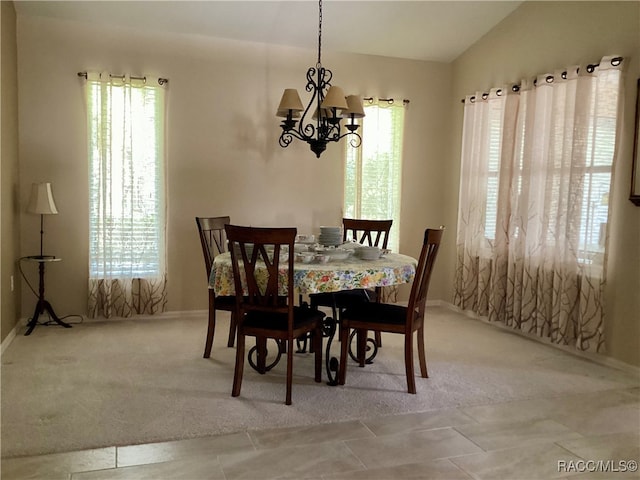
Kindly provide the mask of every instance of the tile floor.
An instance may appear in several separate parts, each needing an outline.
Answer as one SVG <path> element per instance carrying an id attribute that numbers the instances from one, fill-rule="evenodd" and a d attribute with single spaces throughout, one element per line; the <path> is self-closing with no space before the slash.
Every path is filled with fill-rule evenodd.
<path id="1" fill-rule="evenodd" d="M 272 429 L 161 443 L 115 447 L 30 457 L 3 459 L 1 468 L 3 480 L 21 479 L 72 480 L 122 479 L 187 480 L 214 479 L 273 479 L 278 478 L 330 480 L 385 479 L 593 479 L 640 478 L 640 473 L 633 471 L 640 459 L 640 389 L 636 387 L 587 394 L 528 400 L 383 417 L 369 421 L 353 421 L 296 428 Z"/>

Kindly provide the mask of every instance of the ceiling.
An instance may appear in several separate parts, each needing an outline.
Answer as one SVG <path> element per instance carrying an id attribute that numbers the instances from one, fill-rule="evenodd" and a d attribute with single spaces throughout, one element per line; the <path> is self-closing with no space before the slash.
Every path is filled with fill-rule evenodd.
<path id="1" fill-rule="evenodd" d="M 518 1 L 432 1 L 324 0 L 323 7 L 322 43 L 323 50 L 386 56 L 418 60 L 450 62 L 462 53 L 522 3 Z M 15 1 L 17 15 L 42 16 L 164 32 L 185 33 L 307 48 L 317 50 L 318 34 L 318 2 L 311 0 L 289 1 L 184 1 Z"/>

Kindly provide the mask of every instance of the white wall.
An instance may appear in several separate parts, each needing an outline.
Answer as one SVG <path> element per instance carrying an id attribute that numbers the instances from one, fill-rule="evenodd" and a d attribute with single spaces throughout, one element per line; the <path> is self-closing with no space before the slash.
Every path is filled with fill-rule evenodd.
<path id="1" fill-rule="evenodd" d="M 1 35 L 1 67 L 0 84 L 1 95 L 0 102 L 1 106 L 0 187 L 1 208 L 0 213 L 0 234 L 2 249 L 0 259 L 0 305 L 1 327 L 0 338 L 3 342 L 14 327 L 19 316 L 21 287 L 16 260 L 20 256 L 18 190 L 18 112 L 17 55 L 16 30 L 16 17 L 13 2 L 4 1 L 0 2 Z M 15 286 L 11 289 L 11 277 Z"/>
<path id="2" fill-rule="evenodd" d="M 459 168 L 460 147 L 462 112 L 460 101 L 466 94 L 511 82 L 518 83 L 521 78 L 552 71 L 570 65 L 598 62 L 603 55 L 621 55 L 625 57 L 625 79 L 624 110 L 617 162 L 615 169 L 611 202 L 609 255 L 605 296 L 605 343 L 608 354 L 627 363 L 640 366 L 640 209 L 629 201 L 635 103 L 637 91 L 636 82 L 640 74 L 640 2 L 545 2 L 533 1 L 524 4 L 454 62 L 453 69 L 454 86 L 451 107 L 454 113 L 452 126 L 454 138 L 452 193 L 447 204 L 452 206 L 456 203 Z"/>
<path id="3" fill-rule="evenodd" d="M 85 115 L 82 82 L 75 73 L 89 69 L 169 77 L 168 104 L 168 250 L 169 290 L 168 309 L 174 311 L 206 309 L 208 296 L 194 216 L 230 215 L 235 224 L 297 226 L 300 232 L 312 232 L 322 224 L 339 224 L 342 218 L 343 146 L 331 145 L 319 160 L 304 144 L 295 144 L 284 150 L 278 146 L 279 122 L 274 115 L 283 87 L 294 87 L 303 92 L 306 69 L 315 63 L 315 52 L 288 48 L 180 35 L 164 35 L 40 18 L 18 17 L 18 31 L 20 135 L 20 196 L 22 215 L 22 256 L 38 251 L 39 218 L 24 212 L 32 182 L 51 181 L 59 214 L 45 218 L 45 253 L 61 256 L 63 261 L 47 269 L 47 295 L 59 315 L 86 312 L 88 250 L 87 167 Z M 448 171 L 448 138 L 451 69 L 449 65 L 334 53 L 324 51 L 323 63 L 334 72 L 334 82 L 349 93 L 409 99 L 404 153 L 401 252 L 417 256 L 425 227 L 447 223 L 441 199 L 447 185 L 442 182 Z M 450 286 L 441 281 L 454 266 L 443 260 L 436 268 L 430 297 L 448 299 Z M 34 297 L 25 289 L 22 304 L 23 317 L 33 308 Z"/>

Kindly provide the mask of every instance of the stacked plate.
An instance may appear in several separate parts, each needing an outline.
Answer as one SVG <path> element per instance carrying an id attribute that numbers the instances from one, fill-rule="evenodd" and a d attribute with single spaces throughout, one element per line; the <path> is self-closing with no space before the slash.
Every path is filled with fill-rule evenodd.
<path id="1" fill-rule="evenodd" d="M 342 244 L 342 227 L 338 226 L 320 226 L 320 234 L 318 240 L 321 245 L 330 246 L 336 246 Z"/>

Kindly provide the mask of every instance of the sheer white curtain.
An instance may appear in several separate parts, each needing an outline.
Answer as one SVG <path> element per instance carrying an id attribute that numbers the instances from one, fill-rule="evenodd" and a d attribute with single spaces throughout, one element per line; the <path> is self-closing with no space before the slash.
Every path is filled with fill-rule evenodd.
<path id="1" fill-rule="evenodd" d="M 604 323 L 603 290 L 605 282 L 609 190 L 615 158 L 622 60 L 605 56 L 598 66 L 570 67 L 563 71 L 538 76 L 535 82 L 523 80 L 517 94 L 508 88 L 493 88 L 485 98 L 480 93 L 465 99 L 462 147 L 462 162 L 457 242 L 457 264 L 454 302 L 458 306 L 525 332 L 544 337 L 555 343 L 572 345 L 581 350 L 600 351 L 604 348 L 603 327 Z"/>
<path id="2" fill-rule="evenodd" d="M 135 313 L 151 314 L 164 311 L 166 303 L 165 200 L 165 157 L 164 153 L 165 89 L 151 81 L 140 78 L 118 77 L 90 72 L 87 76 L 86 88 L 89 150 L 89 223 L 90 231 L 88 316 L 93 317 L 98 315 L 128 317 Z"/>
<path id="3" fill-rule="evenodd" d="M 360 148 L 353 148 L 346 143 L 345 177 L 343 210 L 345 217 L 375 220 L 394 219 L 387 244 L 392 250 L 397 251 L 399 247 L 402 152 L 405 107 L 403 101 L 365 99 L 364 110 L 366 115 L 362 120 L 362 144 Z"/>

